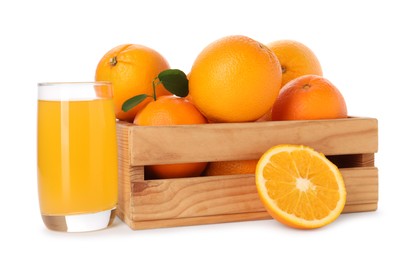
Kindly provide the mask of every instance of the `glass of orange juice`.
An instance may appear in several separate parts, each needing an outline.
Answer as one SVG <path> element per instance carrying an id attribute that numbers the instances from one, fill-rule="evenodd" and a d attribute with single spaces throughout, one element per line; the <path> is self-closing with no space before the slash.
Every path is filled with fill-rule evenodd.
<path id="1" fill-rule="evenodd" d="M 114 107 L 112 97 L 112 88 L 109 82 L 79 82 L 75 83 L 38 83 L 38 186 L 40 209 L 43 221 L 49 229 L 58 231 L 79 232 L 96 230 L 108 227 L 114 219 L 117 202 L 117 150 Z"/>

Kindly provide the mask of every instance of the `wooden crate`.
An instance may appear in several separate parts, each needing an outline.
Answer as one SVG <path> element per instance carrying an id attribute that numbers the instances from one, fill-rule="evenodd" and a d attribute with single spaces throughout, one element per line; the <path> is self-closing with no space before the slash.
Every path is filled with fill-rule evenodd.
<path id="1" fill-rule="evenodd" d="M 136 126 L 123 122 L 117 122 L 117 131 L 119 150 L 119 193 L 118 216 L 133 229 L 142 229 L 251 220 L 266 219 L 270 218 L 260 201 L 256 190 L 254 174 L 218 176 L 209 176 L 175 179 L 147 180 L 144 173 L 144 165 L 175 163 L 257 159 L 269 148 L 278 144 L 301 144 L 310 146 L 323 153 L 339 167 L 344 178 L 347 192 L 347 201 L 343 212 L 376 211 L 378 200 L 378 171 L 374 164 L 374 156 L 378 148 L 378 129 L 377 120 L 372 118 L 348 118 L 331 120 L 233 123 L 175 126 Z"/>

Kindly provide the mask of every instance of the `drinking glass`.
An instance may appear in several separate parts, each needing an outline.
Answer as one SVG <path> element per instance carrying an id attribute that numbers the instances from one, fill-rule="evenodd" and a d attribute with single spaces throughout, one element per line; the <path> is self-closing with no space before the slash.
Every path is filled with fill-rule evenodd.
<path id="1" fill-rule="evenodd" d="M 37 131 L 38 145 L 38 188 L 40 209 L 43 221 L 47 228 L 58 231 L 75 232 L 91 231 L 105 228 L 111 225 L 115 216 L 115 211 L 117 203 L 117 150 L 114 107 L 112 97 L 112 90 L 110 82 L 85 82 L 65 83 L 38 83 L 38 127 Z"/>

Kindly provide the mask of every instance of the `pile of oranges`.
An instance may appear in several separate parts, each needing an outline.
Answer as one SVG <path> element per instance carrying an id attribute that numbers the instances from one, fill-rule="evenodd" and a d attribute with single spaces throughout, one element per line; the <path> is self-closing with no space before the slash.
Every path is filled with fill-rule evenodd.
<path id="1" fill-rule="evenodd" d="M 213 42 L 203 49 L 196 58 L 190 71 L 187 75 L 189 95 L 185 97 L 174 97 L 160 82 L 155 86 L 158 74 L 171 68 L 168 63 L 160 53 L 148 47 L 135 44 L 128 44 L 115 47 L 104 55 L 97 66 L 96 81 L 110 81 L 113 87 L 116 118 L 120 120 L 132 122 L 138 125 L 166 125 L 245 122 L 280 120 L 303 120 L 341 118 L 347 117 L 347 109 L 344 99 L 338 89 L 326 79 L 322 77 L 322 68 L 315 54 L 304 44 L 291 40 L 279 40 L 266 45 L 245 36 L 238 35 L 224 37 Z M 155 166 L 147 167 L 146 171 L 154 178 L 169 178 L 198 176 L 204 172 L 208 175 L 216 175 L 221 172 L 236 173 L 246 172 L 252 174 L 255 170 L 255 161 L 236 161 L 238 162 L 212 163 L 205 170 L 207 163 Z M 122 108 L 125 101 L 138 94 L 145 94 L 143 102 L 126 112 Z"/>
<path id="2" fill-rule="evenodd" d="M 115 47 L 103 56 L 96 70 L 96 81 L 111 81 L 113 88 L 116 117 L 120 120 L 128 121 L 141 126 L 151 126 L 216 123 L 251 122 L 286 120 L 310 120 L 343 118 L 347 117 L 346 103 L 340 91 L 324 77 L 320 63 L 315 54 L 304 44 L 291 40 L 279 40 L 266 45 L 248 37 L 239 35 L 221 38 L 208 45 L 196 58 L 190 72 L 186 75 L 183 71 L 171 70 L 165 58 L 153 49 L 140 45 L 129 44 Z M 336 219 L 345 206 L 346 194 L 341 174 L 337 168 L 321 154 L 308 147 L 292 145 L 281 145 L 270 148 L 259 160 L 190 163 L 146 166 L 145 173 L 147 178 L 170 178 L 193 177 L 203 175 L 244 174 L 255 173 L 258 193 L 265 207 L 274 218 L 290 226 L 307 229 L 324 226 Z M 185 85 L 186 89 L 178 96 L 172 95 L 171 86 Z M 164 81 L 161 75 L 177 75 L 177 83 L 174 77 Z"/>

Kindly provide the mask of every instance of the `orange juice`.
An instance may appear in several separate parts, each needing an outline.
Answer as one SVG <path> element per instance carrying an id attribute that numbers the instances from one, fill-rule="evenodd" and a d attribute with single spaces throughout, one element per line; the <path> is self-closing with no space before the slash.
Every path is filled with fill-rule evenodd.
<path id="1" fill-rule="evenodd" d="M 115 208 L 117 201 L 117 152 L 114 109 L 112 99 L 103 99 L 89 100 L 38 100 L 38 186 L 41 215 L 61 215 L 78 214 L 98 212 Z"/>

